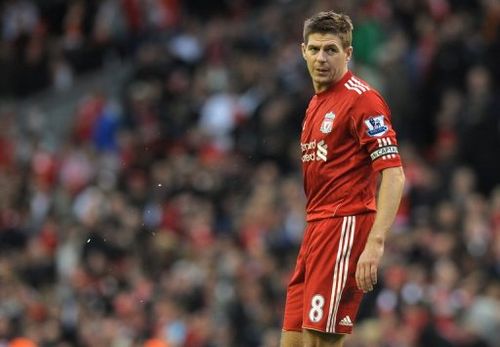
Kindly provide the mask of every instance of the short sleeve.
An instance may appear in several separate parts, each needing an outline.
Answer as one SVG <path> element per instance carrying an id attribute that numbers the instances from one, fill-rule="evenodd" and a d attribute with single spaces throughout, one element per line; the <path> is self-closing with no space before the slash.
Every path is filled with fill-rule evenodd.
<path id="1" fill-rule="evenodd" d="M 354 111 L 351 118 L 353 123 L 352 128 L 358 140 L 360 145 L 366 152 L 372 162 L 372 166 L 375 171 L 380 171 L 386 168 L 401 166 L 401 160 L 398 147 L 396 133 L 392 126 L 390 110 L 380 95 L 373 91 L 361 94 L 353 110 Z"/>

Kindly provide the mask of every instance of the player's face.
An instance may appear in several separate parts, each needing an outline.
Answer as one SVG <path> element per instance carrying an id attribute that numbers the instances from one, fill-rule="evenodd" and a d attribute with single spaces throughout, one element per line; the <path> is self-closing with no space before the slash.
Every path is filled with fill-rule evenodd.
<path id="1" fill-rule="evenodd" d="M 333 83 L 341 79 L 344 74 L 347 70 L 347 63 L 351 57 L 352 53 L 352 46 L 344 49 L 341 43 L 341 39 L 336 35 L 332 34 L 313 33 L 309 35 L 307 43 L 302 43 L 302 53 L 306 63 L 313 82 L 314 88 L 317 93 L 325 90 Z"/>

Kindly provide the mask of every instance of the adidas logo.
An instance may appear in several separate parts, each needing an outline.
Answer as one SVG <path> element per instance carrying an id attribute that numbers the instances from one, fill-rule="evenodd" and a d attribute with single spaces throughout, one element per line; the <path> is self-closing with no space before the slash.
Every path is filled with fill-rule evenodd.
<path id="1" fill-rule="evenodd" d="M 353 326 L 353 324 L 349 316 L 345 316 L 339 323 L 339 325 L 346 326 Z"/>

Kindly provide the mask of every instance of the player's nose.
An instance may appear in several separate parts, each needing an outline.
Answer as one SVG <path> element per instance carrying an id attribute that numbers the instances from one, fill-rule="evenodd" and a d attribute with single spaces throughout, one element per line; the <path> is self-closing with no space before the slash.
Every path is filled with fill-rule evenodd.
<path id="1" fill-rule="evenodd" d="M 321 62 L 327 61 L 326 60 L 326 53 L 322 50 L 320 50 L 317 55 L 317 60 Z"/>

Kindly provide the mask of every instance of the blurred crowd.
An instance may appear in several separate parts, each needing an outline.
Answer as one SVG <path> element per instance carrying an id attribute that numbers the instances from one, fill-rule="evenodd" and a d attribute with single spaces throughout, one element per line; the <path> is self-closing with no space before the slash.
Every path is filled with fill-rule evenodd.
<path id="1" fill-rule="evenodd" d="M 407 178 L 403 202 L 387 244 L 378 287 L 364 299 L 353 335 L 347 339 L 346 347 L 496 347 L 500 340 L 500 96 L 500 0 L 366 0 L 362 1 L 236 0 L 114 0 L 60 1 L 9 0 L 1 2 L 0 74 L 0 111 L 0 346 L 85 347 L 278 347 L 285 292 L 305 225 L 299 142 L 300 126 L 306 105 L 313 92 L 299 49 L 304 17 L 325 8 L 350 13 L 355 25 L 353 70 L 382 92 L 392 109 Z M 70 115 L 72 127 L 57 149 L 47 145 L 43 138 L 45 113 L 32 114 L 25 125 L 17 122 L 23 98 L 43 89 L 68 90 L 87 72 L 106 68 L 107 60 L 131 61 L 134 68 L 116 96 L 98 88 L 83 94 Z"/>

